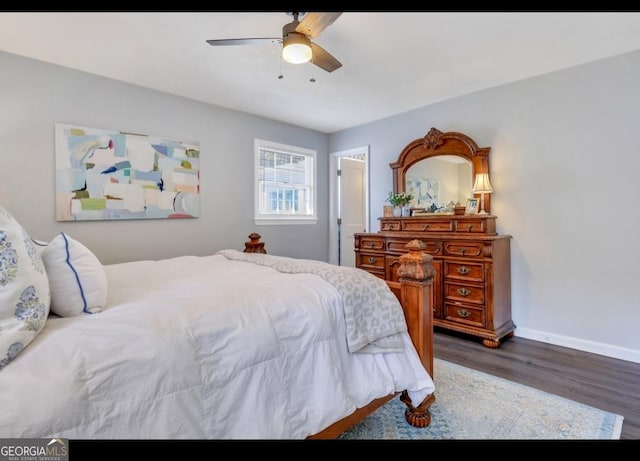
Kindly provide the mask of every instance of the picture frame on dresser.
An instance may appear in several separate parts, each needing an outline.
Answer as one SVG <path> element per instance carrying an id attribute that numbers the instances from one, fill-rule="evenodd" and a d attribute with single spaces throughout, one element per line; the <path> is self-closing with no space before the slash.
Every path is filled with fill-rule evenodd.
<path id="1" fill-rule="evenodd" d="M 466 215 L 473 215 L 478 213 L 478 199 L 474 198 L 469 198 L 466 205 L 465 212 Z"/>

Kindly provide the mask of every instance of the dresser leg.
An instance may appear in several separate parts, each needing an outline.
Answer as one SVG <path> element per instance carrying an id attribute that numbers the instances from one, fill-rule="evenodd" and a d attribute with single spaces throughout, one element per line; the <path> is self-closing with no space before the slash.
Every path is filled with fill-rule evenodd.
<path id="1" fill-rule="evenodd" d="M 492 339 L 482 338 L 482 343 L 485 347 L 494 349 L 499 348 L 500 344 L 500 340 L 498 339 Z"/>

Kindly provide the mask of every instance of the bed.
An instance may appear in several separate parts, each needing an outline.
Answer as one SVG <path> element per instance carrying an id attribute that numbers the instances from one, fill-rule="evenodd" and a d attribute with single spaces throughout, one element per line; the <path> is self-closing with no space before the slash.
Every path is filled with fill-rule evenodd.
<path id="1" fill-rule="evenodd" d="M 19 350 L 13 348 L 0 363 L 0 438 L 45 437 L 76 439 L 281 439 L 333 438 L 398 393 L 407 406 L 405 417 L 407 424 L 423 427 L 430 423 L 429 407 L 434 399 L 430 295 L 430 257 L 422 253 L 418 241 L 406 254 L 399 293 L 403 307 L 384 281 L 358 269 L 337 267 L 327 263 L 228 249 L 206 256 L 183 256 L 154 261 L 136 261 L 102 266 L 89 249 L 63 232 L 47 243 L 30 240 L 23 228 L 24 253 L 34 261 L 42 260 L 49 285 L 51 310 L 43 318 L 40 306 L 48 301 L 44 295 L 35 302 L 32 289 L 30 328 L 38 330 Z M 0 255 L 8 256 L 2 247 L 3 228 L 0 224 Z M 371 311 L 371 306 L 383 307 L 381 316 Z M 12 331 L 0 322 L 0 335 Z M 71 273 L 66 280 L 59 280 L 65 272 Z M 5 307 L 8 296 L 0 291 Z"/>

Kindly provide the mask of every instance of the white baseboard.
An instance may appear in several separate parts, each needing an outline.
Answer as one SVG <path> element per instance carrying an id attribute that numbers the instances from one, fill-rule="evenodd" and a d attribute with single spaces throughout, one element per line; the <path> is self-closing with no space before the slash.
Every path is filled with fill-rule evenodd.
<path id="1" fill-rule="evenodd" d="M 518 327 L 514 333 L 515 336 L 574 349 L 636 363 L 640 363 L 640 351 L 638 350 L 623 348 L 606 344 L 576 338 L 553 334 L 536 330 Z"/>

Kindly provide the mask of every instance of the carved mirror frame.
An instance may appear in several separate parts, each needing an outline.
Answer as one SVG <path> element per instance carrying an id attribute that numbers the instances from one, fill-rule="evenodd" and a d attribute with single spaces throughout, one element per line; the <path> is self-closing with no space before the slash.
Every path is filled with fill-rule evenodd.
<path id="1" fill-rule="evenodd" d="M 490 147 L 479 148 L 473 139 L 462 133 L 456 132 L 442 132 L 432 127 L 424 137 L 413 140 L 403 149 L 396 161 L 390 164 L 393 172 L 393 188 L 395 193 L 405 192 L 406 183 L 406 173 L 411 166 L 424 159 L 444 155 L 452 155 L 462 157 L 470 161 L 472 166 L 472 185 L 475 179 L 476 174 L 483 173 L 489 173 L 489 157 Z M 485 194 L 485 210 L 490 213 L 490 194 Z M 480 194 L 474 194 L 476 198 L 480 199 Z"/>

